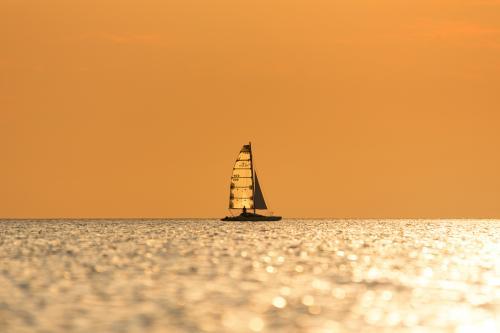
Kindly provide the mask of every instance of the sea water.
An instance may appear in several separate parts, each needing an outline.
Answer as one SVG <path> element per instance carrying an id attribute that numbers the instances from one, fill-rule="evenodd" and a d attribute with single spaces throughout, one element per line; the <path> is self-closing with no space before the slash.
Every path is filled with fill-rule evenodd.
<path id="1" fill-rule="evenodd" d="M 0 221 L 0 332 L 183 332 L 458 332 L 500 332 L 500 220 L 296 220 L 286 219 L 279 222 L 222 222 L 215 220 L 82 220 Z"/>

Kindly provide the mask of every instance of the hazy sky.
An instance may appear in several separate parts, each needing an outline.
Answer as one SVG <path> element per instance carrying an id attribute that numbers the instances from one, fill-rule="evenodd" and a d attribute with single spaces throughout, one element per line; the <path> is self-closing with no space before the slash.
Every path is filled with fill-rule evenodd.
<path id="1" fill-rule="evenodd" d="M 227 212 L 231 168 L 242 144 L 252 140 L 259 178 L 268 204 L 276 213 L 292 217 L 500 217 L 500 0 L 281 0 L 148 0 L 136 1 L 114 0 L 1 0 L 0 11 L 0 217 L 181 217 L 224 216 Z"/>

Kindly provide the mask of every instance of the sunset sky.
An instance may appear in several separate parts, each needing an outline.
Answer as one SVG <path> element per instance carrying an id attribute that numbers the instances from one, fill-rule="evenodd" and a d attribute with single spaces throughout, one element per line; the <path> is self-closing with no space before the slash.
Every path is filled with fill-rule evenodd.
<path id="1" fill-rule="evenodd" d="M 0 217 L 220 217 L 227 214 L 231 169 L 241 146 L 251 140 L 260 182 L 271 210 L 286 217 L 411 217 L 500 217 L 500 0 L 295 0 L 142 0 L 1 0 L 0 13 Z"/>

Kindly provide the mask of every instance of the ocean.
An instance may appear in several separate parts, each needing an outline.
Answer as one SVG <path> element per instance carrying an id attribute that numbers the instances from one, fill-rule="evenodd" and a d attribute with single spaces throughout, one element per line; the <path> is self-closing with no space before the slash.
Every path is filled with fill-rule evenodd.
<path id="1" fill-rule="evenodd" d="M 312 220 L 288 219 L 278 222 L 257 223 L 186 219 L 182 220 L 0 220 L 0 333 L 41 332 L 163 332 L 167 333 L 204 332 L 297 332 L 320 333 L 349 332 L 500 332 L 500 220 Z"/>

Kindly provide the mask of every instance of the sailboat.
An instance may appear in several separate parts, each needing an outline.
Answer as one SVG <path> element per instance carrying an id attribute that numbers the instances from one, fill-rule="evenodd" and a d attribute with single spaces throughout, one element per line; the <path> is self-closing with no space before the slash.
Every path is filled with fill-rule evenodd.
<path id="1" fill-rule="evenodd" d="M 281 216 L 270 216 L 257 214 L 255 210 L 267 210 L 267 206 L 254 167 L 251 143 L 243 146 L 239 153 L 237 159 L 233 168 L 230 187 L 229 210 L 240 209 L 242 210 L 241 214 L 236 216 L 227 216 L 220 220 L 224 221 L 277 221 L 281 220 Z"/>

